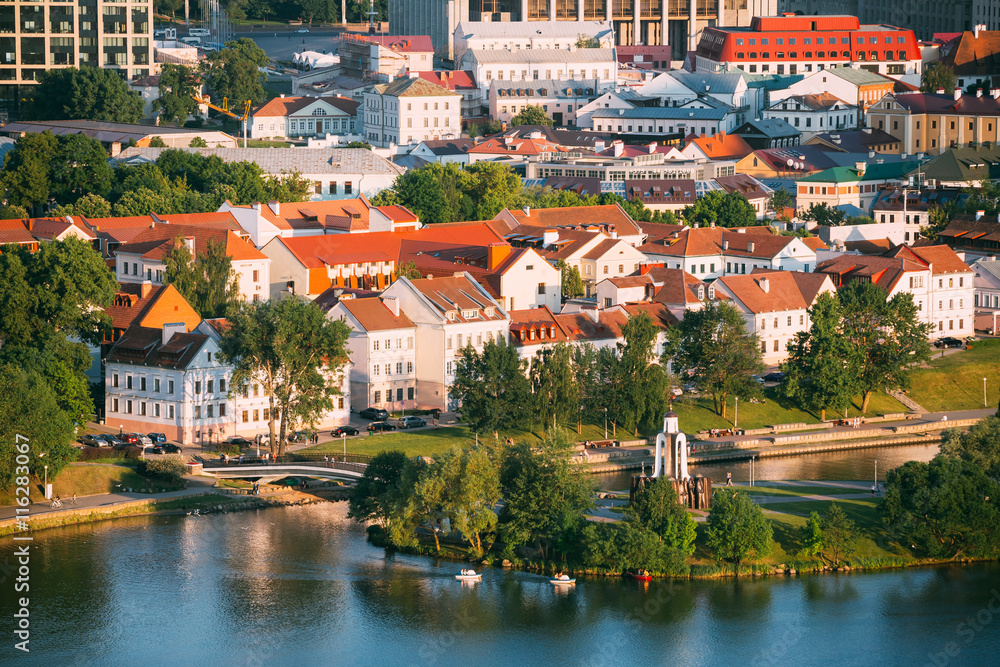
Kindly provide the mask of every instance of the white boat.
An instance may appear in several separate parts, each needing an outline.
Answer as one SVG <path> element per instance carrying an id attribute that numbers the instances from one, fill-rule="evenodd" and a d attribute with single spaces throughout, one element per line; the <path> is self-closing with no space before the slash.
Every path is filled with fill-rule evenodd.
<path id="1" fill-rule="evenodd" d="M 577 579 L 574 578 L 554 578 L 549 580 L 550 583 L 554 585 L 574 585 Z"/>
<path id="2" fill-rule="evenodd" d="M 472 572 L 468 574 L 456 574 L 455 577 L 457 580 L 466 581 L 477 581 L 481 579 L 482 575 L 481 573 Z"/>

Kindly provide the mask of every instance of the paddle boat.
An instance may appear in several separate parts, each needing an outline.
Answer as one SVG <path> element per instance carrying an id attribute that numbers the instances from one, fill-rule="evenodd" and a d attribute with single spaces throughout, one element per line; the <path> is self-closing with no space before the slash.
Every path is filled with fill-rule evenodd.
<path id="1" fill-rule="evenodd" d="M 556 577 L 550 579 L 549 582 L 554 585 L 574 585 L 576 580 L 564 574 L 558 574 L 554 576 Z"/>
<path id="2" fill-rule="evenodd" d="M 652 577 L 647 571 L 643 570 L 639 570 L 637 571 L 633 571 L 628 573 L 630 577 L 637 580 L 646 582 L 651 581 Z"/>
<path id="3" fill-rule="evenodd" d="M 462 581 L 477 581 L 481 579 L 482 575 L 474 570 L 470 569 L 464 569 L 460 571 L 460 573 L 455 575 L 455 579 Z"/>

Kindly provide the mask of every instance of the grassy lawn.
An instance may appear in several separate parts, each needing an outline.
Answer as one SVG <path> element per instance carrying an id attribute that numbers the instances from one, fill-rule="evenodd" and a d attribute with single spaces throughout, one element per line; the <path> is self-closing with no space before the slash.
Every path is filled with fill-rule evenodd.
<path id="1" fill-rule="evenodd" d="M 151 481 L 137 473 L 133 467 L 117 464 L 102 463 L 85 463 L 70 465 L 63 469 L 56 478 L 49 476 L 49 481 L 53 486 L 53 492 L 64 499 L 72 497 L 75 492 L 79 497 L 114 492 L 116 487 L 162 491 L 174 490 L 179 487 L 170 486 L 158 481 Z M 42 479 L 33 480 L 30 495 L 32 502 L 43 502 Z M 0 492 L 0 506 L 15 505 L 14 488 Z"/>
<path id="2" fill-rule="evenodd" d="M 913 370 L 910 397 L 928 411 L 962 410 L 983 408 L 983 377 L 987 378 L 987 394 L 988 406 L 996 406 L 998 398 L 997 371 L 1000 366 L 1000 338 L 973 342 L 973 350 L 964 350 L 942 357 L 938 356 L 930 361 L 925 368 Z"/>
<path id="3" fill-rule="evenodd" d="M 809 495 L 841 495 L 866 492 L 864 489 L 859 489 L 842 487 L 808 486 L 782 486 L 778 487 L 764 486 L 755 486 L 753 487 L 738 487 L 740 491 L 752 496 L 782 496 L 786 497 L 790 496 Z"/>
<path id="4" fill-rule="evenodd" d="M 279 148 L 287 148 L 293 145 L 291 142 L 283 141 L 274 141 L 253 139 L 247 141 L 247 147 L 254 148 L 268 148 L 272 147 Z M 242 147 L 242 140 L 241 145 Z"/>
<path id="5" fill-rule="evenodd" d="M 779 396 L 773 387 L 764 388 L 765 403 L 750 403 L 746 401 L 740 401 L 738 427 L 745 429 L 754 429 L 782 423 L 818 423 L 820 415 L 801 409 L 792 402 Z M 727 428 L 733 426 L 734 399 L 729 397 L 725 420 L 715 413 L 713 403 L 710 396 L 699 397 L 686 394 L 673 404 L 673 409 L 678 415 L 682 429 L 687 433 L 691 433 L 712 428 Z M 907 412 L 906 408 L 893 397 L 880 393 L 872 396 L 867 414 L 872 415 L 901 412 Z M 855 398 L 848 412 L 852 415 L 860 414 L 861 396 Z M 828 411 L 827 418 L 838 416 Z"/>

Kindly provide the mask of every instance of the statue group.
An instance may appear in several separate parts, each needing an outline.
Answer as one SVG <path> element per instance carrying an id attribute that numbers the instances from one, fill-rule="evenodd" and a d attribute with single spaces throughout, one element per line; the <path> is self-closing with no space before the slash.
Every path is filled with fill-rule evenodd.
<path id="1" fill-rule="evenodd" d="M 633 476 L 630 497 L 634 499 L 636 493 L 640 491 L 653 479 L 665 476 L 672 481 L 680 503 L 690 509 L 708 510 L 710 506 L 712 491 L 711 478 L 689 475 L 688 471 L 686 435 L 679 429 L 678 416 L 672 410 L 664 416 L 664 424 L 662 432 L 657 434 L 655 452 L 654 469 L 651 477 L 642 474 Z"/>

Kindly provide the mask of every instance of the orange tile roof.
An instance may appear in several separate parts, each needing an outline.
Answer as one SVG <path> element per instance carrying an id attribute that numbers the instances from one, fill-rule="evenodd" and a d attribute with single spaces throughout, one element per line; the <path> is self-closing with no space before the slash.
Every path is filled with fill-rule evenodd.
<path id="1" fill-rule="evenodd" d="M 964 31 L 958 39 L 957 43 L 947 55 L 942 59 L 945 65 L 951 67 L 957 76 L 981 76 L 989 80 L 997 71 L 997 66 L 1000 61 L 1000 31 L 985 30 L 979 32 L 978 37 L 971 31 Z"/>
<path id="2" fill-rule="evenodd" d="M 692 138 L 688 145 L 694 144 L 711 159 L 715 160 L 730 159 L 739 159 L 753 152 L 753 148 L 738 134 L 728 134 L 723 132 L 709 136 L 703 135 Z"/>
<path id="3" fill-rule="evenodd" d="M 465 89 L 473 89 L 477 88 L 474 72 L 461 70 L 453 71 L 449 70 L 443 71 L 425 71 L 417 73 L 420 77 L 432 83 L 453 91 Z"/>
<path id="4" fill-rule="evenodd" d="M 377 297 L 370 298 L 342 299 L 340 302 L 362 326 L 367 331 L 379 331 L 409 328 L 414 328 L 414 324 L 406 314 L 400 310 L 399 315 L 395 315 L 385 304 L 382 298 Z"/>
<path id="5" fill-rule="evenodd" d="M 664 303 L 656 302 L 645 302 L 643 303 L 627 303 L 622 306 L 631 317 L 635 316 L 641 313 L 648 314 L 655 324 L 662 329 L 666 329 L 679 323 L 678 318 L 671 313 Z"/>
<path id="6" fill-rule="evenodd" d="M 442 312 L 457 311 L 456 322 L 477 321 L 492 321 L 504 319 L 498 312 L 494 311 L 492 316 L 485 313 L 485 308 L 494 308 L 493 304 L 481 295 L 474 282 L 464 275 L 436 278 L 416 279 L 410 281 L 414 288 L 435 305 Z M 477 317 L 469 319 L 465 318 L 462 313 L 469 310 L 476 311 Z"/>
<path id="7" fill-rule="evenodd" d="M 75 227 L 82 231 L 91 239 L 96 238 L 95 233 L 82 225 L 75 222 L 70 222 L 61 218 L 33 218 L 28 221 L 29 231 L 34 238 L 45 239 L 54 239 L 71 227 Z"/>
<path id="8" fill-rule="evenodd" d="M 925 265 L 931 267 L 933 275 L 941 275 L 951 273 L 964 273 L 972 270 L 954 251 L 951 247 L 944 245 L 912 246 L 901 245 L 885 254 L 889 257 L 908 257 L 916 259 Z"/>
<path id="9" fill-rule="evenodd" d="M 646 244 L 644 252 L 672 256 L 702 256 L 717 255 L 723 253 L 734 256 L 759 257 L 773 257 L 792 241 L 792 237 L 774 235 L 768 226 L 745 228 L 744 232 L 717 227 L 686 228 L 678 233 L 676 241 L 671 236 L 664 240 L 668 245 L 654 245 Z M 728 249 L 723 250 L 724 241 L 728 241 Z M 753 250 L 749 249 L 752 242 Z"/>
<path id="10" fill-rule="evenodd" d="M 842 255 L 819 263 L 816 268 L 816 273 L 822 273 L 835 277 L 834 284 L 839 287 L 844 285 L 854 279 L 859 279 L 874 283 L 891 292 L 907 272 L 928 270 L 923 262 L 904 257 L 892 258 L 881 256 L 857 255 Z"/>
<path id="11" fill-rule="evenodd" d="M 225 242 L 227 255 L 234 261 L 264 260 L 268 258 L 248 242 L 243 240 L 230 231 L 211 227 L 170 224 L 163 224 L 143 230 L 128 242 L 123 244 L 116 249 L 116 253 L 137 254 L 147 259 L 160 259 L 167 253 L 179 237 L 193 237 L 195 241 L 195 256 L 206 251 L 208 242 L 212 238 L 216 243 Z"/>
<path id="12" fill-rule="evenodd" d="M 321 100 L 350 115 L 355 115 L 360 103 L 350 98 L 339 96 L 327 96 L 319 98 L 302 96 L 296 97 L 277 97 L 259 106 L 251 111 L 251 116 L 284 117 L 294 113 L 313 103 Z"/>
<path id="13" fill-rule="evenodd" d="M 529 228 L 564 227 L 581 229 L 590 226 L 600 226 L 604 225 L 617 232 L 619 236 L 627 236 L 642 235 L 642 228 L 617 204 L 576 207 L 562 207 L 539 209 L 530 209 L 527 213 L 522 209 L 507 210 L 498 214 L 497 219 L 508 214 L 520 225 Z M 519 228 L 515 227 L 512 231 L 518 233 Z"/>
<path id="14" fill-rule="evenodd" d="M 468 154 L 493 154 L 508 155 L 537 156 L 544 152 L 567 152 L 567 148 L 544 139 L 507 138 L 494 138 L 488 139 L 468 150 Z"/>
<path id="15" fill-rule="evenodd" d="M 18 244 L 33 244 L 38 242 L 28 231 L 23 221 L 19 219 L 9 219 L 7 220 L 0 220 L 0 245 L 11 243 Z"/>
<path id="16" fill-rule="evenodd" d="M 418 216 L 404 206 L 400 205 L 387 205 L 375 207 L 385 216 L 397 223 L 414 223 L 419 222 Z"/>
<path id="17" fill-rule="evenodd" d="M 155 218 L 165 224 L 192 226 L 201 226 L 210 228 L 230 230 L 242 235 L 244 231 L 230 211 L 222 212 L 191 213 L 185 214 L 154 214 Z"/>
<path id="18" fill-rule="evenodd" d="M 725 276 L 718 279 L 731 293 L 753 313 L 763 313 L 805 309 L 811 307 L 829 277 L 822 273 L 812 273 L 764 270 L 757 269 L 748 275 L 737 275 Z M 768 290 L 763 289 L 767 284 Z"/>
<path id="19" fill-rule="evenodd" d="M 828 249 L 826 245 L 822 240 L 822 239 L 816 236 L 811 236 L 809 237 L 803 237 L 802 240 L 810 249 L 814 250 L 819 250 Z"/>

